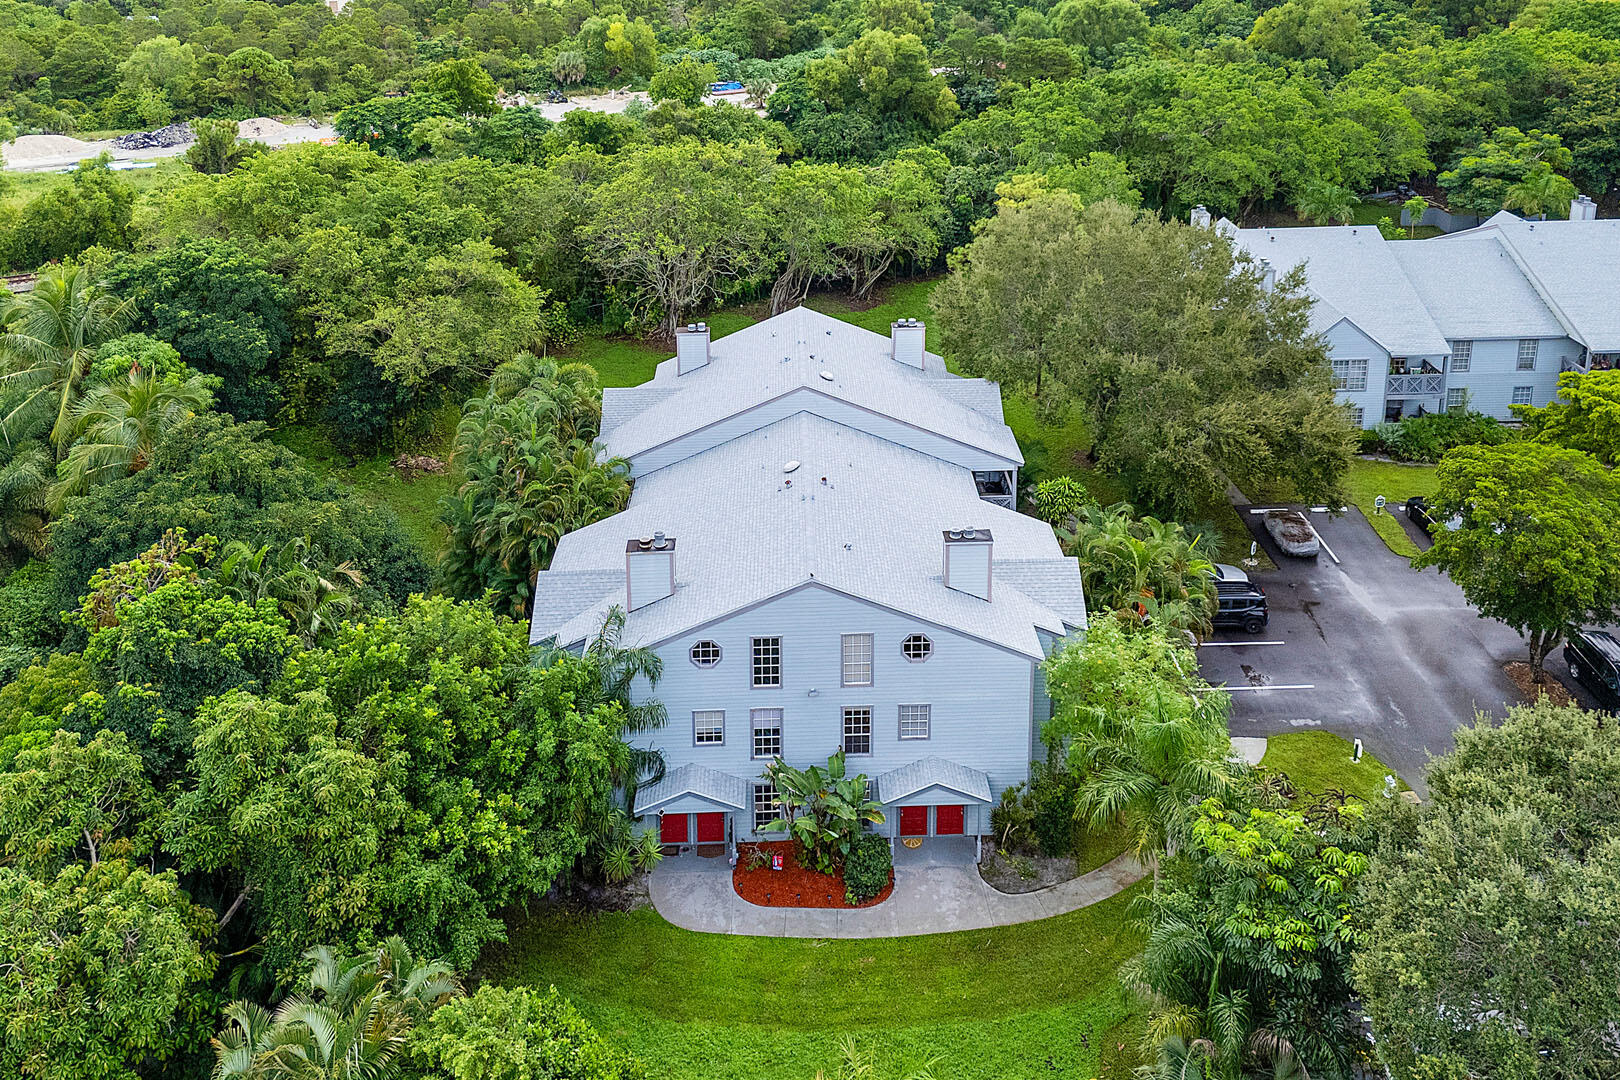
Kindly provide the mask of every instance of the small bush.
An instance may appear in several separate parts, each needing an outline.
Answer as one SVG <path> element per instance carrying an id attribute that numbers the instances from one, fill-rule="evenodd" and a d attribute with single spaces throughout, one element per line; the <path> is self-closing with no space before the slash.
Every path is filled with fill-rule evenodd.
<path id="1" fill-rule="evenodd" d="M 53 646 L 62 641 L 65 629 L 57 603 L 57 587 L 52 565 L 42 560 L 32 560 L 10 574 L 0 586 L 0 644 L 32 651 Z"/>
<path id="2" fill-rule="evenodd" d="M 846 887 L 846 902 L 853 906 L 877 896 L 888 886 L 892 864 L 892 855 L 889 841 L 884 837 L 873 834 L 865 834 L 857 839 L 846 859 L 844 869 L 844 880 Z"/>
<path id="3" fill-rule="evenodd" d="M 1003 790 L 999 804 L 993 808 L 991 814 L 991 828 L 997 845 L 1006 851 L 1021 847 L 1031 840 L 1034 813 L 1027 783 L 1020 783 Z"/>
<path id="4" fill-rule="evenodd" d="M 1042 853 L 1055 858 L 1068 855 L 1073 851 L 1076 825 L 1074 817 L 1078 779 L 1067 770 L 1044 763 L 1036 763 L 1032 768 L 1030 794 L 1033 805 L 1032 829 Z"/>

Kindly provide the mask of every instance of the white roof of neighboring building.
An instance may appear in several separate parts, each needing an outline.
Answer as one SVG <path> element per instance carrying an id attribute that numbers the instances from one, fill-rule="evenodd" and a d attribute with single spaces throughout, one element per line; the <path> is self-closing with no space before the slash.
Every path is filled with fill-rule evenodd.
<path id="1" fill-rule="evenodd" d="M 1503 210 L 1475 228 L 1439 238 L 1449 246 L 1494 236 L 1505 246 L 1535 289 L 1569 334 L 1593 352 L 1620 352 L 1620 262 L 1620 219 L 1527 221 Z"/>
<path id="2" fill-rule="evenodd" d="M 1064 556 L 1048 524 L 979 499 L 970 471 L 809 413 L 799 413 L 640 478 L 629 509 L 561 538 L 549 570 L 539 574 L 530 639 L 570 646 L 594 634 L 611 605 L 624 605 L 625 540 L 661 531 L 678 540 L 675 594 L 628 613 L 625 640 L 653 646 L 729 614 L 809 584 L 835 590 L 1040 660 L 1044 656 L 1039 630 L 1060 636 L 1085 625 L 1079 562 Z M 988 601 L 945 587 L 942 577 L 943 532 L 969 526 L 990 530 L 994 538 L 993 600 Z M 782 468 L 791 460 L 801 464 L 790 476 Z"/>
<path id="3" fill-rule="evenodd" d="M 1422 241 L 1390 243 L 1390 250 L 1436 324 L 1447 339 L 1561 337 L 1566 332 L 1501 242 L 1494 236 L 1487 236 L 1450 244 L 1435 244 Z"/>
<path id="4" fill-rule="evenodd" d="M 1314 332 L 1323 333 L 1344 317 L 1393 356 L 1449 354 L 1446 337 L 1432 318 L 1377 227 L 1365 226 L 1236 229 L 1235 242 L 1256 261 L 1269 261 L 1280 278 L 1302 263 L 1306 266 L 1309 293 L 1318 301 L 1311 323 Z"/>
<path id="5" fill-rule="evenodd" d="M 999 388 L 993 383 L 949 374 L 940 356 L 928 353 L 922 371 L 892 359 L 890 338 L 801 307 L 712 341 L 709 364 L 679 376 L 673 358 L 660 363 L 654 380 L 639 387 L 604 391 L 602 440 L 608 452 L 628 459 L 799 390 L 807 390 L 954 440 L 1019 465 L 1023 459 L 1012 433 L 1003 422 Z"/>

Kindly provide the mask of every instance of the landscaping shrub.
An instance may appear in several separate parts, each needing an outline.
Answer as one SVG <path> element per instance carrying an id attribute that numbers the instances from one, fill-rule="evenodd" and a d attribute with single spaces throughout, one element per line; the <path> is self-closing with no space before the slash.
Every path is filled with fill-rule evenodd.
<path id="1" fill-rule="evenodd" d="M 845 861 L 844 874 L 847 902 L 852 905 L 859 904 L 876 896 L 888 886 L 892 864 L 892 855 L 889 840 L 876 834 L 864 834 L 856 840 Z"/>
<path id="2" fill-rule="evenodd" d="M 53 565 L 41 560 L 32 560 L 8 575 L 0 586 L 0 644 L 33 649 L 55 645 L 62 640 L 64 629 L 57 600 L 57 591 Z"/>
<path id="3" fill-rule="evenodd" d="M 1032 829 L 1042 853 L 1053 858 L 1069 855 L 1073 848 L 1076 825 L 1075 816 L 1075 802 L 1078 780 L 1070 771 L 1044 763 L 1033 763 L 1030 796 L 1033 807 Z"/>
<path id="4" fill-rule="evenodd" d="M 1495 418 L 1474 412 L 1429 413 L 1394 423 L 1381 423 L 1362 436 L 1362 450 L 1381 450 L 1396 460 L 1435 464 L 1452 448 L 1467 445 L 1496 445 L 1516 439 L 1516 433 Z"/>

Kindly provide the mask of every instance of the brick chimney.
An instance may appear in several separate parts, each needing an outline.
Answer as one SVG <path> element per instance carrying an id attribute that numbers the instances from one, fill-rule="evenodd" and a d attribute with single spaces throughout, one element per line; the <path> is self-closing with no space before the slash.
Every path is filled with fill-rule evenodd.
<path id="1" fill-rule="evenodd" d="M 655 532 L 652 536 L 626 541 L 626 609 L 632 611 L 644 607 L 673 594 L 675 587 L 675 539 L 667 536 L 662 532 Z"/>
<path id="2" fill-rule="evenodd" d="M 891 355 L 894 360 L 918 369 L 924 369 L 925 351 L 925 323 L 913 318 L 895 321 L 891 325 Z"/>
<path id="3" fill-rule="evenodd" d="M 944 582 L 947 587 L 989 601 L 992 597 L 992 561 L 993 541 L 990 531 L 986 529 L 963 528 L 949 530 L 944 533 Z"/>
<path id="4" fill-rule="evenodd" d="M 690 323 L 676 330 L 676 347 L 677 375 L 683 375 L 709 364 L 711 342 L 710 329 L 705 322 Z"/>

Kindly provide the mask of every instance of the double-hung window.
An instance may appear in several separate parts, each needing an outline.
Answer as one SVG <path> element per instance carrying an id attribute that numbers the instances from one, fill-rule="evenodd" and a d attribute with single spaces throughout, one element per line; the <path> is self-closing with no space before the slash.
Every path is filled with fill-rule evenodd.
<path id="1" fill-rule="evenodd" d="M 874 647 L 872 634 L 847 634 L 841 636 L 842 686 L 870 686 L 873 682 L 873 655 Z"/>
<path id="2" fill-rule="evenodd" d="M 1511 404 L 1518 405 L 1533 405 L 1533 386 L 1516 386 L 1512 388 L 1511 397 Z"/>
<path id="3" fill-rule="evenodd" d="M 1358 427 L 1362 427 L 1364 423 L 1364 407 L 1360 405 L 1352 405 L 1348 407 L 1350 418 L 1354 426 Z"/>
<path id="4" fill-rule="evenodd" d="M 1518 343 L 1516 370 L 1521 371 L 1535 371 L 1538 355 L 1539 343 L 1538 339 L 1521 339 Z"/>
<path id="5" fill-rule="evenodd" d="M 1450 363 L 1450 371 L 1458 373 L 1469 372 L 1471 367 L 1471 361 L 1473 340 L 1459 340 L 1452 342 L 1452 351 Z"/>
<path id="6" fill-rule="evenodd" d="M 1332 370 L 1336 389 L 1348 391 L 1364 391 L 1367 387 L 1368 363 L 1367 359 L 1332 360 Z"/>
<path id="7" fill-rule="evenodd" d="M 1460 411 L 1466 408 L 1468 396 L 1467 388 L 1457 387 L 1447 389 L 1446 407 L 1448 411 Z"/>
<path id="8" fill-rule="evenodd" d="M 693 712 L 693 741 L 696 746 L 715 745 L 724 745 L 724 710 L 701 710 Z"/>
<path id="9" fill-rule="evenodd" d="M 783 711 L 779 708 L 761 708 L 751 710 L 752 748 L 752 758 L 757 759 L 772 759 L 781 756 L 783 743 Z"/>
<path id="10" fill-rule="evenodd" d="M 842 710 L 843 718 L 843 750 L 848 755 L 866 755 L 872 753 L 872 708 L 868 706 L 846 707 Z"/>
<path id="11" fill-rule="evenodd" d="M 781 637 L 756 637 L 752 639 L 752 686 L 756 688 L 774 688 L 782 686 L 782 650 Z"/>
<path id="12" fill-rule="evenodd" d="M 899 712 L 898 721 L 898 737 L 902 740 L 920 740 L 929 739 L 931 735 L 931 706 L 927 704 L 903 704 L 898 706 Z"/>
<path id="13" fill-rule="evenodd" d="M 774 785 L 755 783 L 753 789 L 754 832 L 758 832 L 763 825 L 781 817 L 780 803 Z"/>

